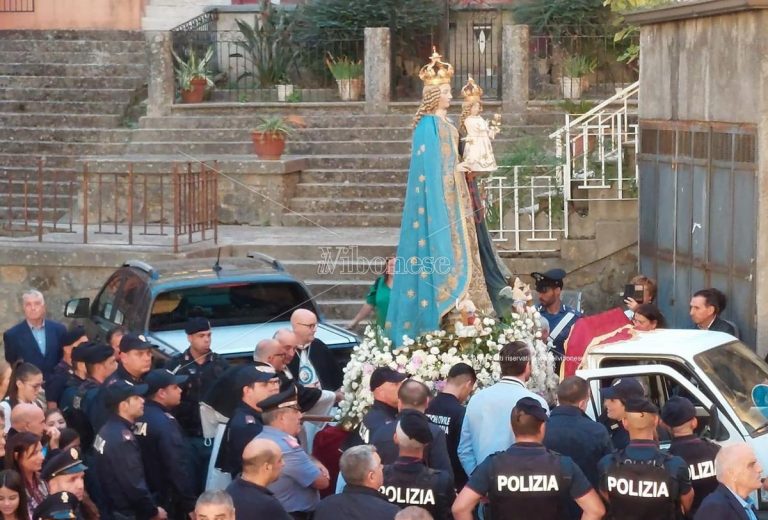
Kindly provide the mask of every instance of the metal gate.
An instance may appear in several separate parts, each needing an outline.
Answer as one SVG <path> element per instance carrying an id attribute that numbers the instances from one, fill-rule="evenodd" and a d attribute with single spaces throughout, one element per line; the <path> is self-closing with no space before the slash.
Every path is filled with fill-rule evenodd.
<path id="1" fill-rule="evenodd" d="M 640 216 L 640 272 L 658 279 L 658 305 L 673 327 L 686 328 L 693 326 L 688 314 L 691 295 L 697 290 L 709 287 L 719 288 L 729 298 L 723 317 L 737 324 L 742 341 L 754 347 L 756 339 L 755 307 L 756 303 L 755 281 L 756 213 L 757 205 L 756 184 L 757 162 L 756 129 L 755 125 L 643 120 L 640 124 L 639 186 Z"/>

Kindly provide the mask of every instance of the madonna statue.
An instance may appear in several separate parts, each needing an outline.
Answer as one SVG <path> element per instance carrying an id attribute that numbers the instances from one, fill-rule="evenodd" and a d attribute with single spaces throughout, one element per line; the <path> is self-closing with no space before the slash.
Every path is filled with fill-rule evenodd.
<path id="1" fill-rule="evenodd" d="M 404 336 L 414 338 L 421 334 L 440 329 L 441 320 L 461 302 L 468 299 L 482 312 L 491 313 L 492 307 L 482 269 L 470 196 L 465 175 L 468 169 L 458 158 L 458 131 L 445 117 L 452 98 L 450 85 L 453 74 L 452 65 L 440 61 L 441 56 L 435 51 L 419 74 L 424 84 L 422 102 L 415 117 L 411 156 L 394 279 L 385 326 L 386 332 L 396 347 L 402 345 Z"/>

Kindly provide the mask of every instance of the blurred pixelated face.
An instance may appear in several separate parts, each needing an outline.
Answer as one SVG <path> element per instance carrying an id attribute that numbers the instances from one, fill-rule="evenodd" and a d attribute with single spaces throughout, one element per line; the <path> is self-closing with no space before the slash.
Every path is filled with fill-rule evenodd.
<path id="1" fill-rule="evenodd" d="M 621 421 L 625 416 L 625 407 L 623 402 L 619 399 L 604 399 L 604 406 L 606 413 L 609 418 L 617 421 Z"/>
<path id="2" fill-rule="evenodd" d="M 690 309 L 689 313 L 693 322 L 697 325 L 708 325 L 715 317 L 715 306 L 708 306 L 704 297 L 700 296 L 696 296 L 691 299 L 690 304 Z"/>
<path id="3" fill-rule="evenodd" d="M 194 514 L 196 520 L 235 520 L 235 513 L 234 509 L 222 504 L 201 504 L 196 506 Z"/>
<path id="4" fill-rule="evenodd" d="M 0 512 L 5 517 L 11 518 L 17 511 L 19 507 L 20 501 L 19 493 L 6 487 L 0 487 Z M 19 518 L 25 515 L 18 515 Z"/>
<path id="5" fill-rule="evenodd" d="M 45 421 L 46 427 L 51 428 L 55 427 L 60 430 L 67 427 L 66 421 L 61 413 L 55 412 L 56 413 L 51 413 Z"/>
<path id="6" fill-rule="evenodd" d="M 51 493 L 64 491 L 75 495 L 80 500 L 82 500 L 84 495 L 84 472 L 57 476 L 49 481 L 49 486 Z"/>
<path id="7" fill-rule="evenodd" d="M 120 359 L 127 372 L 135 377 L 139 377 L 150 371 L 152 360 L 152 354 L 150 349 L 135 349 L 127 352 L 120 352 Z"/>
<path id="8" fill-rule="evenodd" d="M 28 295 L 23 298 L 23 312 L 26 319 L 31 322 L 36 322 L 44 319 L 46 311 L 44 300 L 38 296 Z"/>
<path id="9" fill-rule="evenodd" d="M 195 357 L 199 356 L 203 356 L 211 352 L 212 334 L 211 330 L 207 330 L 188 335 L 188 340 L 190 345 L 190 349 Z"/>
<path id="10" fill-rule="evenodd" d="M 450 105 L 452 99 L 451 88 L 449 84 L 445 84 L 440 86 L 440 95 L 438 101 L 438 109 L 447 109 Z"/>

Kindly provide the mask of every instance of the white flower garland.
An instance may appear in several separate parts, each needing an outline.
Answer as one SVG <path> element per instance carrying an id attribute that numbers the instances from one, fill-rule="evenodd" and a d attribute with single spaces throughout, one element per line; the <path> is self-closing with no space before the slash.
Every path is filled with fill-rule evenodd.
<path id="1" fill-rule="evenodd" d="M 425 334 L 415 339 L 403 337 L 403 347 L 392 352 L 392 342 L 377 327 L 368 325 L 362 343 L 353 349 L 351 358 L 344 371 L 344 391 L 345 399 L 340 402 L 338 419 L 343 427 L 350 430 L 358 425 L 373 402 L 373 396 L 369 386 L 370 376 L 375 368 L 385 366 L 406 373 L 412 378 L 422 381 L 434 391 L 440 391 L 451 367 L 460 362 L 468 363 L 476 370 L 478 378 L 478 388 L 489 386 L 500 380 L 499 351 L 504 345 L 513 341 L 524 341 L 532 347 L 532 373 L 527 385 L 530 390 L 553 402 L 556 394 L 558 379 L 554 372 L 554 358 L 540 337 L 538 312 L 530 308 L 523 314 L 512 313 L 509 322 L 501 322 L 489 317 L 482 318 L 479 327 L 457 325 L 455 333 L 440 330 Z"/>

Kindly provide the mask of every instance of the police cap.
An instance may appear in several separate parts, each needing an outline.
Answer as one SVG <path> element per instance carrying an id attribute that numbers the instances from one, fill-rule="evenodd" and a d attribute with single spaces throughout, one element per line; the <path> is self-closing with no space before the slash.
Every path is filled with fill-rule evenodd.
<path id="1" fill-rule="evenodd" d="M 185 332 L 189 335 L 194 334 L 205 331 L 211 330 L 211 326 L 209 321 L 205 318 L 201 317 L 193 317 L 188 320 L 185 326 Z"/>
<path id="2" fill-rule="evenodd" d="M 73 447 L 68 449 L 63 449 L 53 453 L 53 455 L 48 457 L 42 467 L 40 478 L 46 481 L 61 475 L 66 475 L 84 472 L 88 468 L 83 463 L 80 452 L 77 448 Z"/>
<path id="3" fill-rule="evenodd" d="M 33 520 L 43 520 L 76 519 L 76 512 L 79 502 L 75 495 L 65 491 L 63 492 L 55 493 L 48 496 L 34 509 L 33 516 Z"/>
<path id="4" fill-rule="evenodd" d="M 181 375 L 176 375 L 172 372 L 166 369 L 154 369 L 147 373 L 144 378 L 144 382 L 148 387 L 147 394 L 154 394 L 160 389 L 173 385 L 180 385 L 186 382 L 189 376 Z"/>
<path id="5" fill-rule="evenodd" d="M 289 389 L 269 397 L 259 402 L 258 407 L 264 412 L 268 412 L 288 408 L 293 408 L 298 409 L 298 404 L 296 388 L 293 384 Z"/>
<path id="6" fill-rule="evenodd" d="M 119 347 L 121 352 L 128 352 L 132 350 L 145 350 L 153 348 L 153 344 L 146 340 L 145 336 L 130 333 L 124 335 L 121 339 Z"/>
<path id="7" fill-rule="evenodd" d="M 246 365 L 236 372 L 234 377 L 236 385 L 236 387 L 241 389 L 246 386 L 250 386 L 255 383 L 260 382 L 267 382 L 277 377 L 277 375 L 271 367 L 258 367 L 251 365 Z"/>
<path id="8" fill-rule="evenodd" d="M 602 399 L 618 399 L 624 401 L 635 398 L 643 398 L 644 394 L 644 390 L 641 384 L 633 378 L 619 378 L 614 381 L 611 386 L 601 390 Z"/>
<path id="9" fill-rule="evenodd" d="M 109 345 L 98 343 L 89 342 L 80 345 L 73 350 L 72 357 L 73 362 L 83 362 L 89 364 L 93 364 L 100 363 L 108 359 L 109 357 L 114 355 L 114 351 Z"/>
<path id="10" fill-rule="evenodd" d="M 685 424 L 696 416 L 696 411 L 692 402 L 684 397 L 675 396 L 669 399 L 664 406 L 661 412 L 661 419 L 669 426 L 674 428 Z"/>
<path id="11" fill-rule="evenodd" d="M 377 367 L 372 373 L 370 377 L 370 390 L 373 391 L 385 383 L 399 383 L 407 379 L 407 376 L 388 367 Z"/>
<path id="12" fill-rule="evenodd" d="M 537 292 L 544 292 L 549 288 L 563 288 L 563 280 L 567 273 L 562 269 L 557 269 L 551 269 L 543 273 L 537 272 L 530 273 L 535 282 L 535 288 Z"/>
<path id="13" fill-rule="evenodd" d="M 107 406 L 114 406 L 126 400 L 132 396 L 145 396 L 149 387 L 145 384 L 136 385 L 124 380 L 119 380 L 103 388 L 104 394 L 104 399 Z"/>
<path id="14" fill-rule="evenodd" d="M 428 444 L 434 439 L 430 427 L 430 422 L 426 415 L 419 411 L 415 410 L 404 410 L 399 417 L 398 424 L 403 433 L 409 438 L 423 444 Z"/>
<path id="15" fill-rule="evenodd" d="M 67 346 L 71 346 L 81 338 L 86 335 L 85 329 L 80 325 L 74 325 L 68 330 L 67 330 L 62 338 L 62 345 L 66 347 Z"/>
<path id="16" fill-rule="evenodd" d="M 626 401 L 625 406 L 625 411 L 628 413 L 646 413 L 658 415 L 659 413 L 658 407 L 657 407 L 652 403 L 648 400 L 643 398 L 631 398 Z"/>
<path id="17" fill-rule="evenodd" d="M 546 422 L 548 418 L 547 412 L 541 405 L 539 401 L 531 397 L 524 397 L 519 400 L 515 406 L 515 409 L 528 415 L 532 416 L 536 419 L 542 422 Z"/>

